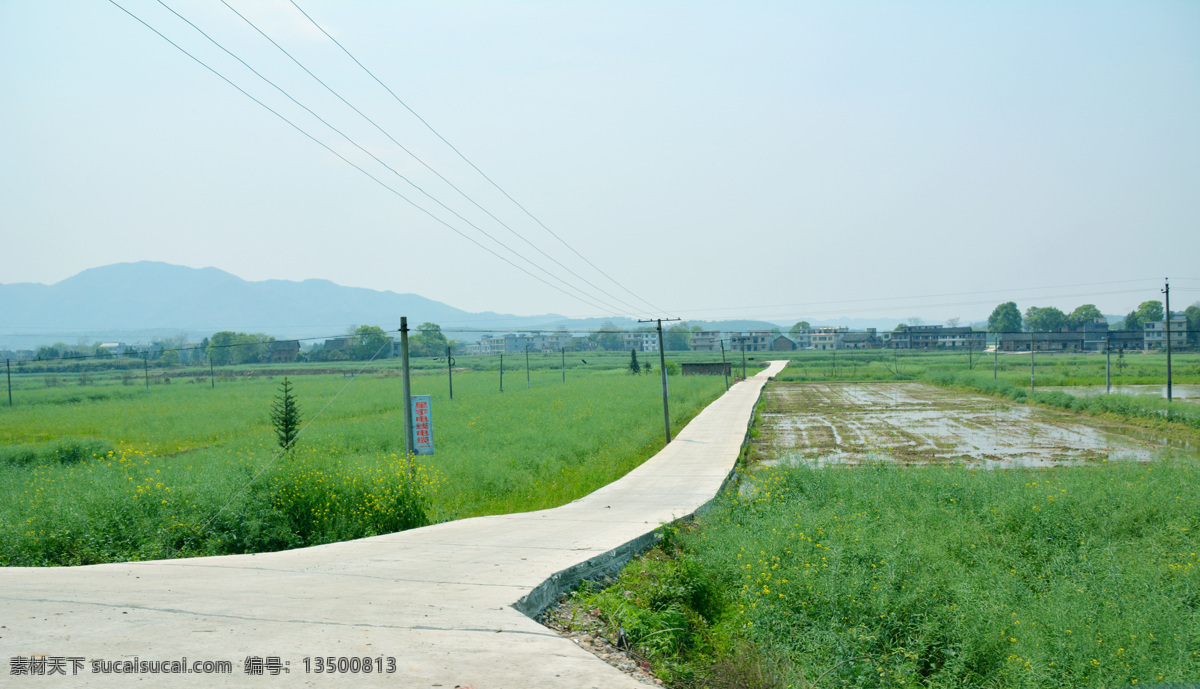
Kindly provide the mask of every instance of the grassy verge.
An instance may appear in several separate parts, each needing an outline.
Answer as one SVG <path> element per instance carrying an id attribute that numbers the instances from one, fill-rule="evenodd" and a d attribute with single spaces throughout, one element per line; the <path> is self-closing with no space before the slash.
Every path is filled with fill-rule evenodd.
<path id="1" fill-rule="evenodd" d="M 54 565 L 275 550 L 390 532 L 434 521 L 557 506 L 595 490 L 631 470 L 663 446 L 659 376 L 632 376 L 619 370 L 569 372 L 566 384 L 557 370 L 534 369 L 527 388 L 524 372 L 509 371 L 501 393 L 497 372 L 456 372 L 453 401 L 447 394 L 445 373 L 435 371 L 413 377 L 413 393 L 432 395 L 435 455 L 404 462 L 400 379 L 394 372 L 348 378 L 339 375 L 304 375 L 293 380 L 304 421 L 313 420 L 293 453 L 278 458 L 268 412 L 279 381 L 266 377 L 240 378 L 211 386 L 178 383 L 137 387 L 45 389 L 12 408 L 0 409 L 0 565 Z M 672 427 L 681 427 L 725 389 L 720 377 L 671 378 Z"/>
<path id="2" fill-rule="evenodd" d="M 1200 404 L 1170 402 L 1156 397 L 1115 394 L 1100 395 L 1089 397 L 1077 397 L 1055 390 L 1031 391 L 1004 379 L 995 380 L 989 375 L 965 372 L 935 371 L 924 374 L 922 380 L 946 387 L 956 387 L 1003 397 L 1019 402 L 1035 403 L 1044 406 L 1095 415 L 1111 415 L 1127 420 L 1148 420 L 1180 425 L 1193 429 L 1200 429 Z"/>
<path id="3" fill-rule="evenodd" d="M 695 525 L 674 535 L 665 546 L 627 567 L 611 588 L 575 593 L 576 604 L 592 609 L 673 687 L 779 687 L 828 686 L 1104 686 L 1195 682 L 1200 679 L 1200 496 L 1200 463 L 1193 457 L 1175 457 L 1151 464 L 1108 464 L 1041 470 L 979 471 L 960 467 L 782 468 L 762 472 L 746 495 L 726 494 Z"/>

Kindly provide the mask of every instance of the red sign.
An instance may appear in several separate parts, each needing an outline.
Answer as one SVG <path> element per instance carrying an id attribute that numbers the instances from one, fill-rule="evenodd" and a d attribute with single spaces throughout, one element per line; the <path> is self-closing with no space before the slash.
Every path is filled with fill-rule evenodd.
<path id="1" fill-rule="evenodd" d="M 431 395 L 415 395 L 411 397 L 412 405 L 413 434 L 414 438 L 413 446 L 416 455 L 434 455 L 434 447 L 432 433 L 431 410 Z"/>

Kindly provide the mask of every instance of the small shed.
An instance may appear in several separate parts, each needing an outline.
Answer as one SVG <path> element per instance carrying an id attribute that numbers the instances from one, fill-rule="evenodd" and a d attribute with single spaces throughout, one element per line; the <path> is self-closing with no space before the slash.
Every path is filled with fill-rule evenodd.
<path id="1" fill-rule="evenodd" d="M 285 362 L 290 363 L 295 361 L 299 352 L 300 346 L 298 340 L 284 340 L 280 341 L 274 341 L 270 343 L 269 355 L 272 362 L 277 363 Z"/>
<path id="2" fill-rule="evenodd" d="M 789 338 L 781 335 L 774 339 L 771 347 L 772 351 L 791 351 L 796 350 L 797 346 L 795 342 Z"/>
<path id="3" fill-rule="evenodd" d="M 682 375 L 710 375 L 723 376 L 730 375 L 732 365 L 729 361 L 723 364 L 720 362 L 698 362 L 694 363 L 681 363 Z"/>

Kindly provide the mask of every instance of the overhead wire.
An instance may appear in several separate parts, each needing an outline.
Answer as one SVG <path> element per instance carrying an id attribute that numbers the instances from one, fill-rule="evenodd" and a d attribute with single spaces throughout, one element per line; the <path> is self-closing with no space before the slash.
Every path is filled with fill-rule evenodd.
<path id="1" fill-rule="evenodd" d="M 243 14 L 233 7 L 225 0 L 221 0 L 222 4 L 235 14 L 329 92 L 369 123 L 389 140 L 425 168 L 444 182 L 465 199 L 515 236 L 542 255 L 579 280 L 613 300 L 631 309 L 636 313 L 641 310 L 591 282 L 532 242 L 479 203 L 472 197 L 430 165 L 423 159 L 395 138 L 390 133 L 315 74 L 291 53 Z"/>
<path id="2" fill-rule="evenodd" d="M 572 294 L 532 273 L 491 249 L 418 204 L 368 171 L 347 158 L 287 118 L 246 91 L 212 67 L 173 41 L 135 14 L 114 0 L 107 0 L 112 4 L 127 14 L 177 49 L 224 81 L 257 104 L 270 112 L 303 135 L 372 180 L 416 209 L 450 230 L 518 270 L 559 292 L 595 308 L 603 308 L 579 296 Z"/>
<path id="3" fill-rule="evenodd" d="M 584 291 L 572 285 L 505 244 L 451 208 L 384 161 L 294 97 L 287 91 L 265 76 L 194 23 L 182 15 L 162 0 L 157 0 L 159 4 L 197 31 L 215 46 L 240 63 L 260 79 L 271 86 L 293 103 L 307 112 L 324 125 L 360 151 L 371 158 L 420 193 L 468 225 L 525 262 L 571 289 L 586 295 Z M 608 308 L 621 312 L 610 304 L 597 299 Z M 623 312 L 630 316 L 632 312 Z"/>
<path id="4" fill-rule="evenodd" d="M 530 218 L 582 260 L 603 276 L 639 301 L 650 307 L 654 313 L 667 313 L 635 293 L 596 265 L 546 225 L 477 166 L 404 101 L 389 87 L 314 19 L 297 4 L 295 0 L 289 0 L 293 6 L 321 32 L 336 45 L 356 64 L 431 132 L 451 149 L 461 159 L 484 178 L 492 186 L 519 208 Z"/>

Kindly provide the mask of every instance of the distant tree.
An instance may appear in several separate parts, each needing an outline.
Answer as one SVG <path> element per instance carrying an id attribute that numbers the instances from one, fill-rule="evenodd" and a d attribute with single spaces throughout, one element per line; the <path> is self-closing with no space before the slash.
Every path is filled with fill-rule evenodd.
<path id="1" fill-rule="evenodd" d="M 288 378 L 284 377 L 277 395 L 271 409 L 270 416 L 276 435 L 278 444 L 282 450 L 289 451 L 293 449 L 300 429 L 301 416 L 299 407 Z"/>
<path id="2" fill-rule="evenodd" d="M 1200 344 L 1200 301 L 1184 309 L 1184 315 L 1187 323 L 1188 333 L 1188 342 L 1194 345 Z"/>
<path id="3" fill-rule="evenodd" d="M 946 319 L 945 324 L 946 327 L 958 327 L 961 321 L 961 317 L 954 317 Z"/>
<path id="4" fill-rule="evenodd" d="M 924 324 L 924 320 L 919 317 L 914 316 L 909 318 L 906 321 L 909 326 L 919 326 Z"/>
<path id="5" fill-rule="evenodd" d="M 1055 307 L 1029 307 L 1025 314 L 1025 327 L 1027 331 L 1046 332 L 1058 331 L 1067 325 L 1067 317 L 1062 311 Z"/>
<path id="6" fill-rule="evenodd" d="M 653 369 L 652 363 L 652 359 L 646 359 L 641 365 L 643 373 L 650 374 Z"/>
<path id="7" fill-rule="evenodd" d="M 446 348 L 450 344 L 438 324 L 427 322 L 417 326 L 418 333 L 410 338 L 410 356 L 426 356 L 431 357 L 444 356 Z"/>
<path id="8" fill-rule="evenodd" d="M 164 365 L 176 365 L 180 363 L 180 352 L 176 349 L 168 349 L 163 351 L 161 356 L 159 358 L 159 362 Z"/>
<path id="9" fill-rule="evenodd" d="M 601 348 L 607 351 L 618 351 L 623 349 L 624 344 L 623 335 L 624 331 L 611 322 L 605 322 L 597 332 L 592 334 L 589 338 Z"/>
<path id="10" fill-rule="evenodd" d="M 699 325 L 691 325 L 690 328 L 691 332 L 695 333 L 696 332 L 701 332 L 703 331 L 703 327 Z"/>
<path id="11" fill-rule="evenodd" d="M 382 328 L 375 326 L 364 326 L 354 329 L 350 354 L 353 359 L 360 360 L 368 360 L 375 358 L 387 356 L 386 351 L 391 345 L 391 339 Z"/>
<path id="12" fill-rule="evenodd" d="M 999 304 L 988 318 L 988 331 L 994 333 L 1011 333 L 1020 332 L 1022 327 L 1022 318 L 1015 302 L 1009 302 Z"/>
<path id="13" fill-rule="evenodd" d="M 1125 318 L 1123 329 L 1128 330 L 1140 331 L 1144 329 L 1144 324 L 1150 322 L 1161 322 L 1163 319 L 1163 304 L 1159 301 L 1147 301 L 1141 303 L 1138 308 L 1128 314 Z"/>
<path id="14" fill-rule="evenodd" d="M 1072 328 L 1077 328 L 1085 324 L 1098 320 L 1103 320 L 1104 316 L 1096 306 L 1091 304 L 1085 304 L 1078 307 L 1067 316 L 1067 325 Z"/>
<path id="15" fill-rule="evenodd" d="M 215 365 L 254 363 L 265 360 L 267 352 L 267 344 L 275 339 L 262 334 L 250 334 L 228 331 L 223 331 L 213 334 L 205 352 Z"/>
<path id="16" fill-rule="evenodd" d="M 637 357 L 637 352 L 636 348 L 631 348 L 631 360 L 628 368 L 631 374 L 636 375 L 641 373 L 641 367 L 639 364 Z"/>
<path id="17" fill-rule="evenodd" d="M 897 324 L 897 325 L 894 329 L 894 331 L 898 332 L 909 326 L 907 323 L 901 323 Z"/>
<path id="18" fill-rule="evenodd" d="M 806 321 L 799 321 L 790 328 L 789 333 L 793 337 L 801 333 L 801 331 L 807 330 L 811 329 L 811 325 Z"/>
<path id="19" fill-rule="evenodd" d="M 690 330 L 686 324 L 678 324 L 668 329 L 664 334 L 664 346 L 667 351 L 686 351 L 690 349 Z"/>

